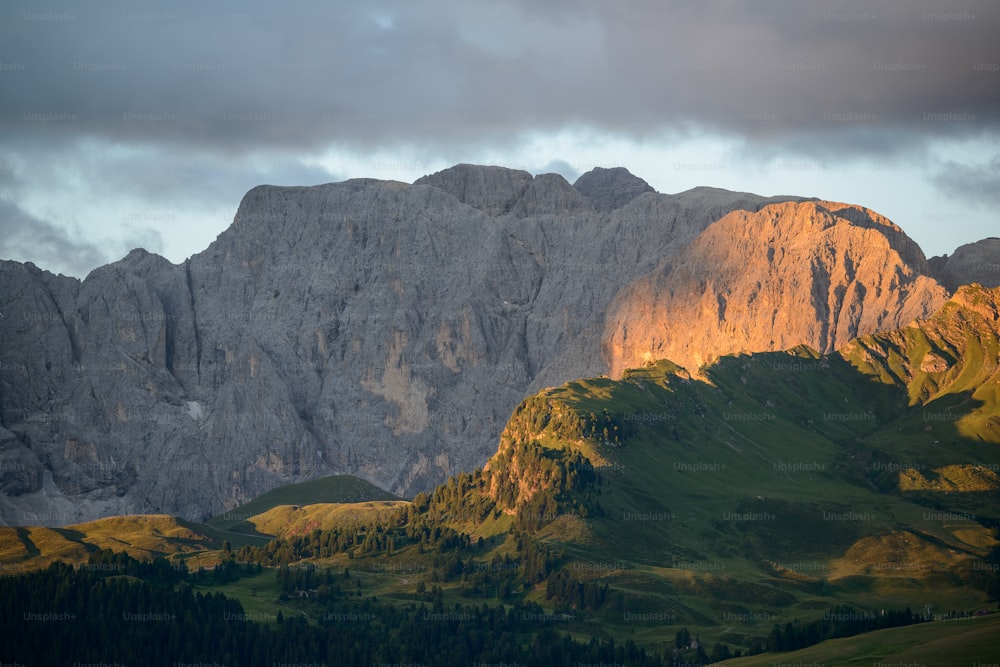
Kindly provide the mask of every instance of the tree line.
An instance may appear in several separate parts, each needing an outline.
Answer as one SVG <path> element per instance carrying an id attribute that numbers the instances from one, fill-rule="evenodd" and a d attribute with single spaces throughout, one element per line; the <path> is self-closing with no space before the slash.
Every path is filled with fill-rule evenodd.
<path id="1" fill-rule="evenodd" d="M 26 664 L 61 665 L 77 663 L 140 664 L 155 666 L 192 662 L 269 666 L 278 663 L 319 663 L 369 666 L 375 663 L 414 663 L 433 664 L 514 663 L 531 666 L 612 663 L 646 666 L 663 665 L 661 656 L 650 654 L 630 641 L 620 644 L 610 639 L 578 641 L 556 631 L 548 615 L 536 604 L 515 604 L 509 607 L 458 605 L 446 608 L 439 596 L 431 606 L 416 603 L 393 605 L 332 595 L 325 602 L 326 613 L 311 622 L 296 614 L 279 612 L 273 619 L 246 613 L 240 602 L 217 593 L 194 592 L 188 578 L 194 575 L 159 558 L 146 565 L 121 554 L 101 553 L 97 559 L 109 559 L 136 574 L 123 574 L 123 570 L 93 567 L 94 562 L 78 569 L 58 562 L 43 571 L 0 578 L 0 652 L 5 661 Z M 346 575 L 331 579 L 329 573 L 285 569 L 278 572 L 287 590 L 310 585 L 338 587 Z"/>

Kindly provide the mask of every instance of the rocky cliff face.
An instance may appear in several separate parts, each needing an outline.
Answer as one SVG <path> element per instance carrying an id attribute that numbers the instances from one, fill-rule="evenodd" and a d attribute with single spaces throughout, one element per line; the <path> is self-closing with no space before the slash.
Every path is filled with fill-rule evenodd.
<path id="1" fill-rule="evenodd" d="M 822 352 L 830 352 L 859 335 L 896 328 L 937 311 L 947 300 L 946 290 L 928 275 L 930 269 L 919 247 L 888 220 L 862 207 L 829 202 L 810 201 L 773 204 L 755 212 L 735 210 L 708 227 L 674 263 L 667 264 L 625 288 L 614 300 L 606 323 L 605 354 L 612 375 L 655 359 L 668 358 L 693 372 L 721 355 L 745 351 L 769 351 L 786 349 L 804 343 Z"/>
<path id="2" fill-rule="evenodd" d="M 806 342 L 826 350 L 849 338 L 925 314 L 938 305 L 944 291 L 929 278 L 922 254 L 897 228 L 864 209 L 700 188 L 676 195 L 655 194 L 644 182 L 621 169 L 596 171 L 572 186 L 556 174 L 537 176 L 502 168 L 459 165 L 412 184 L 361 179 L 313 187 L 257 187 L 245 195 L 231 227 L 206 250 L 178 266 L 140 249 L 78 281 L 14 262 L 0 262 L 0 519 L 9 524 L 61 524 L 114 513 L 168 512 L 196 519 L 221 512 L 280 484 L 336 473 L 356 474 L 404 496 L 429 488 L 454 472 L 478 467 L 489 457 L 512 410 L 525 395 L 547 386 L 641 362 L 646 352 L 677 356 L 681 363 L 731 350 L 731 337 L 766 350 Z"/>
<path id="3" fill-rule="evenodd" d="M 574 188 L 591 200 L 595 208 L 600 211 L 610 211 L 620 207 L 640 195 L 655 191 L 645 181 L 631 174 L 628 170 L 621 167 L 608 169 L 598 167 L 581 176 L 574 184 Z"/>
<path id="4" fill-rule="evenodd" d="M 933 274 L 946 288 L 953 292 L 960 286 L 976 282 L 986 287 L 1000 287 L 1000 238 L 990 237 L 977 242 L 961 246 L 951 255 L 933 257 L 929 261 Z"/>

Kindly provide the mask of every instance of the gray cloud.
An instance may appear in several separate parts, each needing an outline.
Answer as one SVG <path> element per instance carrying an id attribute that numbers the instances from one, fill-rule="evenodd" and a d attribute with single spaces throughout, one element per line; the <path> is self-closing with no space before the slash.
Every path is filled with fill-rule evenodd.
<path id="1" fill-rule="evenodd" d="M 987 164 L 971 164 L 949 161 L 938 171 L 934 183 L 949 196 L 969 201 L 993 210 L 1000 204 L 1000 153 Z"/>
<path id="2" fill-rule="evenodd" d="M 728 142 L 731 157 L 749 167 L 794 155 L 832 170 L 855 164 L 920 165 L 942 194 L 995 204 L 996 169 L 949 163 L 935 176 L 935 141 L 973 138 L 983 146 L 1000 139 L 1000 4 L 992 0 L 832 0 L 822 3 L 633 0 L 467 1 L 350 3 L 301 0 L 292 3 L 107 0 L 103 2 L 9 0 L 0 10 L 0 211 L 4 233 L 0 256 L 27 258 L 79 275 L 139 243 L 156 252 L 164 237 L 176 242 L 168 223 L 232 212 L 246 189 L 261 183 L 310 184 L 343 178 L 308 163 L 331 151 L 356 156 L 372 155 L 371 170 L 350 176 L 397 177 L 494 154 L 570 128 L 589 138 L 660 142 L 666 137 L 714 137 Z M 63 225 L 73 201 L 91 198 L 78 219 L 110 229 L 115 243 L 96 241 Z M 571 181 L 591 166 L 566 163 L 555 153 L 516 167 L 559 173 Z M 51 192 L 52 212 L 39 213 L 37 203 Z"/>
<path id="3" fill-rule="evenodd" d="M 98 243 L 81 238 L 65 229 L 31 215 L 4 198 L 0 198 L 0 258 L 21 257 L 28 258 L 43 268 L 59 273 L 76 276 L 86 275 L 93 268 L 117 258 L 110 257 Z"/>
<path id="4" fill-rule="evenodd" d="M 45 268 L 81 277 L 100 264 L 119 259 L 137 246 L 159 254 L 165 251 L 164 236 L 173 239 L 190 227 L 189 219 L 218 215 L 216 233 L 226 227 L 244 193 L 258 184 L 306 185 L 337 181 L 343 178 L 291 156 L 275 153 L 246 155 L 239 161 L 209 151 L 173 150 L 165 146 L 133 144 L 126 150 L 91 142 L 49 142 L 37 137 L 7 142 L 6 155 L 0 159 L 0 212 L 3 237 L 0 241 L 0 258 L 29 259 Z M 39 189 L 50 195 L 44 210 L 33 216 L 15 203 L 32 194 L 37 201 Z M 89 206 L 97 209 L 81 217 Z"/>
<path id="5" fill-rule="evenodd" d="M 106 2 L 96 8 L 75 2 L 7 3 L 0 25 L 6 68 L 0 77 L 0 131 L 52 137 L 90 135 L 118 141 L 155 141 L 232 154 L 267 146 L 307 150 L 332 143 L 362 149 L 400 142 L 436 145 L 474 143 L 528 130 L 552 130 L 576 123 L 639 137 L 668 128 L 702 127 L 765 142 L 787 142 L 805 149 L 833 137 L 854 137 L 856 151 L 893 151 L 906 141 L 865 142 L 863 128 L 913 141 L 997 128 L 1000 104 L 999 74 L 990 67 L 1000 60 L 995 28 L 1000 22 L 1000 4 L 989 0 L 966 0 L 944 4 L 935 0 L 805 3 L 765 0 L 752 3 L 583 0 L 548 4 L 441 1 L 427 5 L 396 0 L 379 4 L 306 1 L 280 6 L 257 1 L 229 5 L 188 1 L 137 6 L 132 2 Z M 950 113 L 965 115 L 966 121 L 934 120 Z"/>
<path id="6" fill-rule="evenodd" d="M 248 153 L 243 160 L 227 159 L 216 154 L 196 151 L 171 151 L 149 146 L 150 148 L 125 155 L 105 154 L 88 158 L 93 164 L 95 182 L 110 195 L 136 197 L 159 207 L 192 209 L 228 201 L 234 210 L 243 194 L 255 185 L 311 185 L 339 181 L 342 177 L 316 166 L 308 165 L 291 156 L 276 153 L 260 154 Z M 84 151 L 70 159 L 75 162 L 88 159 Z"/>
<path id="7" fill-rule="evenodd" d="M 556 159 L 549 162 L 542 167 L 530 170 L 533 174 L 556 173 L 561 175 L 570 183 L 575 182 L 582 172 L 576 167 L 563 160 Z"/>

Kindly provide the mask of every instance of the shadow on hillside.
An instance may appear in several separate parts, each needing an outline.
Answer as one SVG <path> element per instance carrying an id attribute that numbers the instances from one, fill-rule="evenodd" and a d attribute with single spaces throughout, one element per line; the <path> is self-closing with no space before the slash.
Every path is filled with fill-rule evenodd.
<path id="1" fill-rule="evenodd" d="M 994 443 L 969 437 L 961 432 L 956 422 L 984 406 L 984 401 L 974 398 L 972 390 L 947 394 L 926 404 L 911 405 L 906 378 L 895 377 L 892 385 L 858 369 L 839 355 L 821 356 L 803 349 L 796 354 L 776 352 L 724 357 L 702 372 L 722 392 L 744 393 L 755 401 L 763 413 L 771 409 L 783 418 L 808 428 L 843 447 L 841 463 L 856 482 L 873 490 L 939 509 L 970 504 L 985 510 L 994 526 L 1000 506 L 1000 487 L 982 488 L 987 479 L 996 480 L 1000 465 L 1000 448 Z M 969 473 L 969 486 L 914 493 L 911 487 L 922 476 L 932 485 L 944 467 L 978 466 L 979 476 Z"/>

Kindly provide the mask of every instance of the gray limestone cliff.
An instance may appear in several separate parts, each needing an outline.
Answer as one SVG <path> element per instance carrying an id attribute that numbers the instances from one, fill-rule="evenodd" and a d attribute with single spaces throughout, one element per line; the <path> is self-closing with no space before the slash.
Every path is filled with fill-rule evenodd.
<path id="1" fill-rule="evenodd" d="M 955 292 L 959 286 L 976 282 L 986 287 L 1000 287 L 1000 238 L 989 237 L 980 241 L 960 246 L 950 255 L 934 257 L 929 260 L 933 275 L 950 291 Z"/>
<path id="2" fill-rule="evenodd" d="M 50 274 L 29 264 L 0 261 L 0 519 L 9 524 L 64 524 L 117 513 L 166 512 L 198 520 L 224 511 L 279 485 L 335 473 L 355 474 L 403 496 L 428 489 L 452 473 L 475 468 L 488 459 L 512 410 L 524 396 L 543 387 L 611 371 L 643 353 L 608 357 L 621 328 L 634 341 L 637 326 L 653 331 L 650 313 L 675 318 L 688 312 L 659 289 L 664 277 L 684 274 L 684 299 L 713 301 L 708 313 L 690 321 L 738 332 L 743 291 L 730 289 L 725 314 L 719 310 L 716 282 L 740 283 L 740 246 L 729 247 L 741 224 L 776 206 L 789 206 L 797 225 L 817 225 L 813 236 L 781 231 L 783 216 L 769 223 L 779 258 L 851 256 L 857 271 L 891 270 L 892 275 L 860 292 L 838 270 L 803 274 L 817 295 L 814 310 L 792 310 L 795 323 L 773 341 L 792 341 L 799 332 L 825 331 L 827 347 L 903 318 L 932 313 L 940 294 L 917 247 L 890 223 L 856 221 L 890 264 L 871 268 L 824 228 L 846 216 L 794 197 L 767 198 L 701 187 L 675 195 L 659 194 L 625 170 L 597 170 L 571 185 L 555 173 L 537 176 L 505 168 L 460 165 L 409 183 L 363 179 L 310 187 L 256 187 L 244 196 L 232 224 L 210 247 L 178 266 L 140 249 L 80 280 Z M 754 281 L 768 276 L 766 254 L 755 257 Z M 700 353 L 707 358 L 722 351 L 716 338 L 708 336 Z M 787 280 L 756 291 L 781 292 Z M 862 317 L 839 315 L 841 302 Z M 681 294 L 669 280 L 662 289 Z"/>

